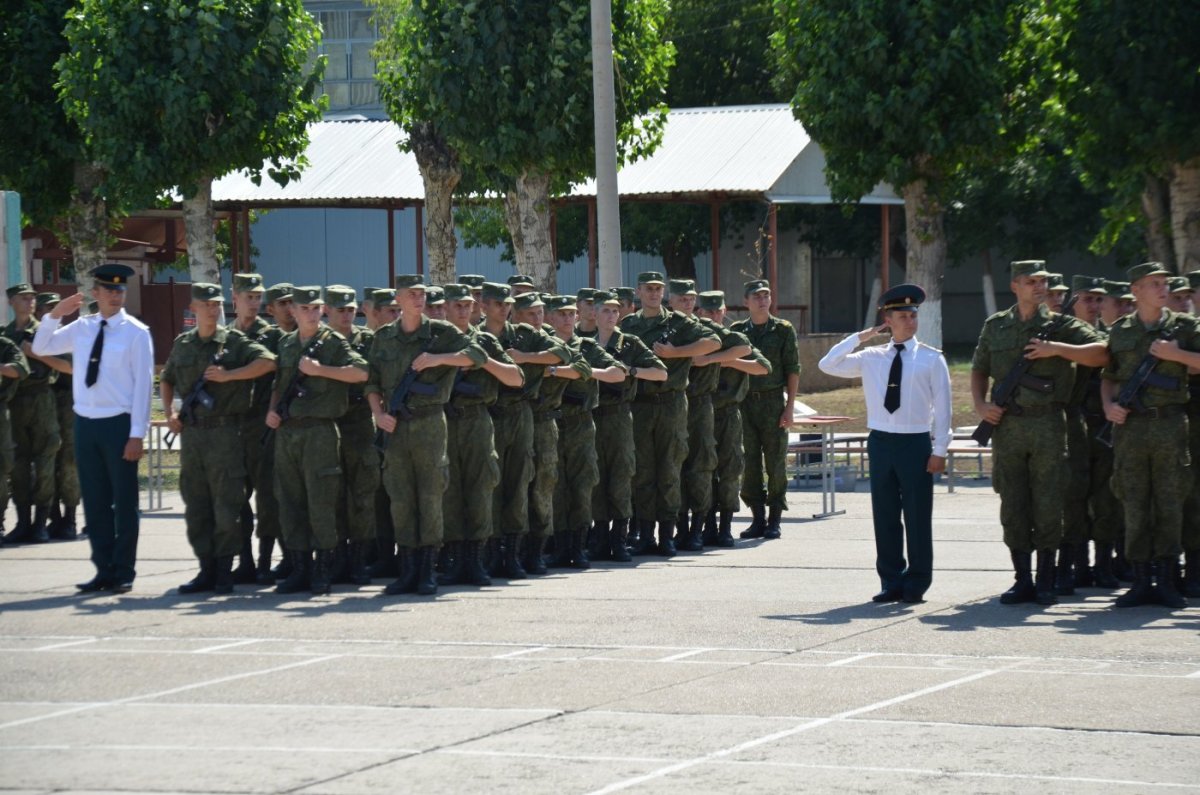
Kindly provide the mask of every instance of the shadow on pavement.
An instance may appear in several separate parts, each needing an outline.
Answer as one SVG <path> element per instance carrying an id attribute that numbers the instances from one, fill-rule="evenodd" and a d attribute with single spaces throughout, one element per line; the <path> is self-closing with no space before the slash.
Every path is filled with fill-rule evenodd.
<path id="1" fill-rule="evenodd" d="M 1124 609 L 1114 609 L 1109 601 L 1099 602 L 1065 601 L 1071 597 L 1065 597 L 1057 606 L 1043 607 L 1035 604 L 1001 605 L 996 598 L 959 605 L 949 610 L 920 616 L 918 621 L 939 631 L 968 632 L 984 629 L 1030 626 L 1050 626 L 1067 635 L 1098 635 L 1135 630 L 1155 630 L 1200 627 L 1200 613 L 1170 610 L 1159 605 Z"/>
<path id="2" fill-rule="evenodd" d="M 919 605 L 899 602 L 878 604 L 869 601 L 863 604 L 845 606 L 808 614 L 767 615 L 762 617 L 769 620 L 792 621 L 805 624 L 820 625 L 835 625 L 848 624 L 853 621 L 875 619 L 890 619 L 912 614 Z"/>

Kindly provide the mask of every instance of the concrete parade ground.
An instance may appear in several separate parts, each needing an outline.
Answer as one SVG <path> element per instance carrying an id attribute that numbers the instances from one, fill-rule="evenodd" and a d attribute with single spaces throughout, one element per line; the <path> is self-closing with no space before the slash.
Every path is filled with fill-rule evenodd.
<path id="1" fill-rule="evenodd" d="M 435 597 L 384 597 L 381 586 L 336 586 L 331 597 L 280 596 L 261 586 L 239 586 L 231 597 L 179 597 L 174 588 L 195 574 L 178 496 L 167 494 L 166 510 L 144 515 L 135 590 L 125 595 L 76 596 L 74 584 L 92 577 L 87 540 L 0 548 L 0 792 L 443 793 L 1069 792 L 1074 793 L 1200 791 L 1200 607 L 1111 609 L 1112 594 L 1087 589 L 1053 607 L 1001 606 L 995 598 L 1013 579 L 998 520 L 998 497 L 985 485 L 938 486 L 935 498 L 935 575 L 926 603 L 878 605 L 868 494 L 837 494 L 844 515 L 813 521 L 821 495 L 792 491 L 781 539 L 663 560 L 650 558 L 479 589 L 445 588 Z"/>

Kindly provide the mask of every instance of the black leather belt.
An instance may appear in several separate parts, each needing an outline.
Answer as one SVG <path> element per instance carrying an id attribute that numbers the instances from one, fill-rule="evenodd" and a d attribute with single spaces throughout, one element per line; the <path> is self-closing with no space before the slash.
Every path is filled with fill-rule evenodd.
<path id="1" fill-rule="evenodd" d="M 1046 416 L 1065 411 L 1065 404 L 1061 403 L 1052 403 L 1043 405 L 1029 406 L 1014 405 L 1013 410 L 1006 412 L 1005 418 L 1010 416 L 1019 417 L 1037 417 Z"/>
<path id="2" fill-rule="evenodd" d="M 406 414 L 397 414 L 396 418 L 398 422 L 405 422 L 437 415 L 443 413 L 444 404 L 434 404 L 423 406 L 410 408 Z"/>
<path id="3" fill-rule="evenodd" d="M 783 395 L 783 387 L 765 390 L 749 391 L 745 399 L 748 401 L 753 400 L 761 400 L 771 398 L 782 399 Z"/>

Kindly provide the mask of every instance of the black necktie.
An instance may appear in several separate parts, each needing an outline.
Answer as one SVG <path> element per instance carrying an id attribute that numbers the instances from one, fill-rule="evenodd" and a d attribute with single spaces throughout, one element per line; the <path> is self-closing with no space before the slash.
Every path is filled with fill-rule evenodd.
<path id="1" fill-rule="evenodd" d="M 893 359 L 889 373 L 887 387 L 884 402 L 884 407 L 889 413 L 893 413 L 899 408 L 901 401 L 901 393 L 900 389 L 902 373 L 902 354 L 905 345 L 897 342 L 894 346 L 896 353 Z"/>
<path id="2" fill-rule="evenodd" d="M 87 387 L 93 386 L 97 382 L 104 341 L 104 331 L 107 321 L 102 319 L 100 323 L 100 329 L 93 346 L 89 359 L 86 373 L 85 382 Z"/>

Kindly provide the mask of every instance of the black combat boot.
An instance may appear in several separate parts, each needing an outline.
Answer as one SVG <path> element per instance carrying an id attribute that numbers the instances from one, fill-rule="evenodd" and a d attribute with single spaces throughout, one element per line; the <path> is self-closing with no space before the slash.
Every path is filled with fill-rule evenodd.
<path id="1" fill-rule="evenodd" d="M 1116 557 L 1113 566 L 1113 573 L 1121 582 L 1132 582 L 1135 577 L 1131 561 L 1128 560 L 1125 550 L 1125 538 L 1126 534 L 1123 529 L 1119 534 L 1117 543 L 1115 547 Z"/>
<path id="2" fill-rule="evenodd" d="M 717 546 L 719 534 L 716 508 L 712 506 L 704 518 L 703 532 L 701 539 L 703 546 Z"/>
<path id="3" fill-rule="evenodd" d="M 679 533 L 682 537 L 682 542 L 677 545 L 679 551 L 692 552 L 698 552 L 703 551 L 704 545 L 702 539 L 705 514 L 693 511 L 691 515 L 690 527 L 686 525 L 679 527 Z"/>
<path id="4" fill-rule="evenodd" d="M 456 585 L 464 583 L 463 571 L 466 560 L 462 550 L 464 542 L 458 541 L 453 541 L 444 545 L 453 548 L 452 555 L 452 564 L 446 570 L 437 576 L 437 584 L 442 585 Z"/>
<path id="5" fill-rule="evenodd" d="M 50 536 L 48 531 L 49 505 L 40 505 L 35 507 L 31 530 L 31 543 L 44 543 L 50 541 Z"/>
<path id="6" fill-rule="evenodd" d="M 571 534 L 566 531 L 559 530 L 554 533 L 554 542 L 549 564 L 549 568 L 568 568 L 572 567 L 572 558 L 573 546 L 570 538 Z"/>
<path id="7" fill-rule="evenodd" d="M 782 508 L 775 506 L 769 507 L 769 514 L 763 536 L 764 540 L 772 540 L 781 538 L 781 522 Z"/>
<path id="8" fill-rule="evenodd" d="M 747 539 L 757 539 L 763 537 L 767 527 L 766 518 L 766 508 L 762 505 L 750 505 L 753 519 L 751 525 L 745 530 L 740 533 L 740 538 Z"/>
<path id="9" fill-rule="evenodd" d="M 655 536 L 654 528 L 656 524 L 652 521 L 647 521 L 638 519 L 639 531 L 639 541 L 637 546 L 632 553 L 635 556 L 644 556 L 657 554 L 658 546 Z"/>
<path id="10" fill-rule="evenodd" d="M 1101 544 L 1096 544 L 1095 566 L 1093 572 L 1093 578 L 1096 587 L 1107 589 L 1115 589 L 1120 587 L 1120 582 L 1113 572 L 1113 562 L 1114 552 L 1112 544 Z"/>
<path id="11" fill-rule="evenodd" d="M 659 530 L 659 542 L 656 549 L 656 554 L 662 557 L 671 558 L 677 554 L 677 550 L 673 540 L 674 530 L 674 521 L 665 521 L 658 524 Z"/>
<path id="12" fill-rule="evenodd" d="M 212 559 L 206 558 L 199 561 L 199 573 L 191 580 L 179 586 L 177 590 L 181 594 L 191 594 L 212 591 L 216 583 L 216 562 Z"/>
<path id="13" fill-rule="evenodd" d="M 526 579 L 530 573 L 545 574 L 545 568 L 541 551 L 545 536 L 537 535 L 530 533 L 525 542 L 531 544 L 529 557 L 529 561 L 537 568 L 528 570 L 522 566 L 521 557 L 522 537 L 518 534 L 506 534 L 503 553 L 502 576 L 510 580 Z"/>
<path id="14" fill-rule="evenodd" d="M 416 592 L 418 573 L 413 549 L 399 548 L 396 554 L 399 577 L 385 587 L 383 592 L 388 595 L 396 595 Z"/>
<path id="15" fill-rule="evenodd" d="M 251 535 L 247 533 L 243 537 L 242 547 L 239 553 L 239 560 L 237 568 L 233 572 L 234 583 L 242 584 L 254 584 L 257 580 L 257 574 L 255 565 Z M 250 527 L 252 528 L 252 519 Z M 242 530 L 245 531 L 245 525 Z"/>
<path id="16" fill-rule="evenodd" d="M 1132 607 L 1153 604 L 1157 601 L 1156 594 L 1151 582 L 1152 574 L 1152 565 L 1148 562 L 1132 562 L 1133 582 L 1131 587 L 1114 601 L 1114 606 L 1120 608 Z"/>
<path id="17" fill-rule="evenodd" d="M 275 579 L 271 571 L 271 563 L 274 546 L 274 538 L 259 538 L 255 583 L 261 585 L 269 585 L 274 584 Z"/>
<path id="18" fill-rule="evenodd" d="M 1014 585 L 1000 596 L 1000 603 L 1005 604 L 1018 604 L 1034 601 L 1036 594 L 1031 569 L 1031 553 L 1011 550 L 1011 558 L 1015 573 L 1015 580 Z"/>
<path id="19" fill-rule="evenodd" d="M 722 548 L 731 548 L 735 546 L 736 542 L 732 535 L 731 525 L 732 519 L 732 511 L 721 510 L 717 535 L 714 546 Z"/>
<path id="20" fill-rule="evenodd" d="M 1187 607 L 1188 603 L 1186 599 L 1179 591 L 1177 587 L 1177 571 L 1179 563 L 1177 557 L 1173 556 L 1159 559 L 1156 564 L 1154 595 L 1157 603 L 1172 609 L 1182 609 Z"/>
<path id="21" fill-rule="evenodd" d="M 335 558 L 335 550 L 316 550 L 313 562 L 309 585 L 312 595 L 326 595 L 330 593 L 333 580 L 332 576 Z"/>
<path id="22" fill-rule="evenodd" d="M 613 523 L 610 535 L 610 559 L 615 562 L 631 562 L 632 558 L 626 545 L 628 535 L 629 519 L 617 519 Z"/>
<path id="23" fill-rule="evenodd" d="M 339 539 L 331 551 L 331 560 L 329 570 L 329 579 L 331 584 L 350 584 L 349 573 L 349 560 L 347 542 Z"/>
<path id="24" fill-rule="evenodd" d="M 370 542 L 357 541 L 349 543 L 348 554 L 349 562 L 348 579 L 351 584 L 358 585 L 368 585 L 372 581 L 366 562 Z"/>
<path id="25" fill-rule="evenodd" d="M 460 583 L 480 587 L 491 586 L 491 580 L 482 562 L 483 541 L 467 541 L 462 543 L 460 555 L 462 559 Z"/>
<path id="26" fill-rule="evenodd" d="M 1085 541 L 1075 546 L 1074 570 L 1075 586 L 1079 588 L 1090 588 L 1096 585 L 1089 563 L 1089 543 Z"/>
<path id="27" fill-rule="evenodd" d="M 435 549 L 430 546 L 418 548 L 416 555 L 417 580 L 416 591 L 419 595 L 434 595 L 439 591 L 434 570 L 436 555 Z"/>
<path id="28" fill-rule="evenodd" d="M 64 505 L 62 511 L 62 517 L 59 525 L 57 537 L 64 540 L 75 540 L 78 536 L 77 523 L 77 505 Z"/>
<path id="29" fill-rule="evenodd" d="M 27 504 L 23 505 L 18 503 L 15 507 L 17 518 L 17 522 L 13 529 L 5 537 L 5 542 L 9 544 L 16 544 L 31 543 L 33 539 L 32 533 L 31 506 Z"/>
<path id="30" fill-rule="evenodd" d="M 376 559 L 369 569 L 369 573 L 372 579 L 394 577 L 399 576 L 395 544 L 391 537 L 380 536 L 377 540 L 378 554 Z"/>
<path id="31" fill-rule="evenodd" d="M 1038 604 L 1045 606 L 1057 604 L 1057 599 L 1055 593 L 1055 582 L 1056 562 L 1054 549 L 1037 550 L 1037 567 L 1035 585 L 1035 599 Z"/>
<path id="32" fill-rule="evenodd" d="M 60 507 L 60 503 L 56 499 L 50 506 L 50 511 L 47 523 L 47 530 L 51 538 L 57 538 L 62 519 L 62 513 Z"/>
<path id="33" fill-rule="evenodd" d="M 589 533 L 588 551 L 590 560 L 595 561 L 613 560 L 612 552 L 611 527 L 610 521 L 603 522 L 594 522 Z"/>
<path id="34" fill-rule="evenodd" d="M 298 593 L 309 588 L 309 577 L 312 566 L 312 553 L 308 550 L 285 550 L 285 559 L 289 566 L 289 574 L 276 585 L 275 593 L 284 594 Z"/>
<path id="35" fill-rule="evenodd" d="M 1200 598 L 1200 550 L 1194 550 L 1185 552 L 1185 573 L 1182 593 L 1184 597 L 1195 598 Z"/>
<path id="36" fill-rule="evenodd" d="M 1075 583 L 1074 565 L 1075 561 L 1075 544 L 1061 543 L 1058 552 L 1058 558 L 1054 576 L 1053 590 L 1055 594 L 1063 596 L 1074 595 Z M 1039 566 L 1040 564 L 1040 552 L 1039 554 Z"/>
<path id="37" fill-rule="evenodd" d="M 569 567 L 578 570 L 585 570 L 590 568 L 590 563 L 585 544 L 588 532 L 587 528 L 585 527 L 567 534 L 567 541 L 569 548 Z"/>
<path id="38" fill-rule="evenodd" d="M 293 557 L 283 545 L 283 541 L 280 541 L 281 555 L 281 561 L 270 571 L 276 581 L 287 578 L 291 575 L 293 568 Z"/>
<path id="39" fill-rule="evenodd" d="M 685 509 L 678 514 L 674 525 L 675 529 L 675 533 L 673 540 L 678 549 L 682 550 L 685 543 L 687 542 L 690 524 L 689 519 L 689 511 Z"/>
<path id="40" fill-rule="evenodd" d="M 444 573 L 456 564 L 454 558 L 458 551 L 457 545 L 443 544 L 437 552 L 435 558 L 435 573 Z"/>
<path id="41" fill-rule="evenodd" d="M 490 577 L 497 578 L 501 576 L 503 565 L 503 539 L 498 537 L 492 536 L 485 542 L 484 555 L 484 565 Z"/>
<path id="42" fill-rule="evenodd" d="M 229 594 L 233 592 L 235 579 L 233 569 L 233 556 L 220 556 L 215 561 L 215 580 L 213 588 L 214 593 L 219 594 Z"/>

